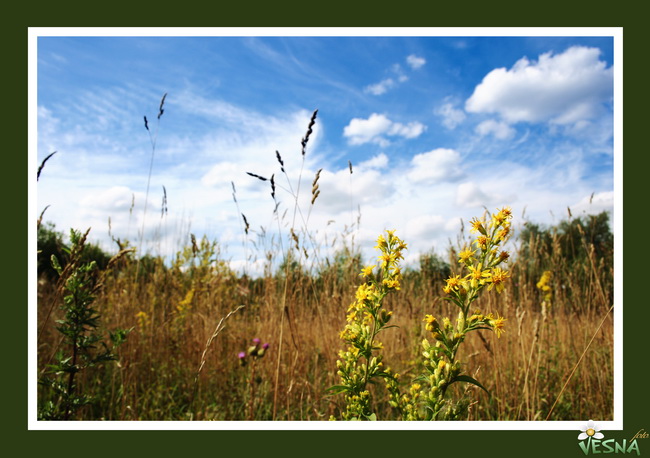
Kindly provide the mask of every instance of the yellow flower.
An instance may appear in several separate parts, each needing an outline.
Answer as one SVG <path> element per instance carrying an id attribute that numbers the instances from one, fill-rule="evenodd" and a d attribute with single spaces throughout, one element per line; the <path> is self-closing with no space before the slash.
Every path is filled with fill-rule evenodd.
<path id="1" fill-rule="evenodd" d="M 512 217 L 512 212 L 510 207 L 505 207 L 502 209 L 497 213 L 492 215 L 492 219 L 493 223 L 497 226 L 500 226 L 504 224 L 508 219 Z"/>
<path id="2" fill-rule="evenodd" d="M 491 271 L 487 281 L 491 284 L 488 286 L 488 290 L 491 290 L 494 286 L 498 293 L 500 293 L 504 290 L 505 286 L 505 282 L 510 275 L 508 271 L 505 271 L 498 267 L 496 267 Z"/>
<path id="3" fill-rule="evenodd" d="M 499 213 L 503 215 L 506 219 L 508 219 L 512 217 L 512 210 L 510 206 L 505 206 L 507 207 L 502 208 Z"/>
<path id="4" fill-rule="evenodd" d="M 475 217 L 470 222 L 471 227 L 470 232 L 470 233 L 474 233 L 478 232 L 484 235 L 486 234 L 486 231 L 483 224 L 483 221 Z"/>
<path id="5" fill-rule="evenodd" d="M 477 237 L 477 239 L 473 242 L 477 244 L 477 246 L 483 250 L 486 250 L 487 248 L 488 238 L 484 235 L 480 235 L 482 236 Z"/>
<path id="6" fill-rule="evenodd" d="M 424 320 L 427 324 L 425 325 L 425 329 L 430 332 L 434 332 L 435 330 L 439 328 L 436 318 L 432 315 L 431 315 L 426 314 Z"/>
<path id="7" fill-rule="evenodd" d="M 508 225 L 504 225 L 497 233 L 495 237 L 496 241 L 502 241 L 506 239 L 509 236 L 510 232 L 510 226 Z"/>
<path id="8" fill-rule="evenodd" d="M 387 253 L 382 255 L 378 258 L 382 263 L 382 267 L 391 266 L 395 264 L 398 256 L 398 254 L 394 253 Z"/>
<path id="9" fill-rule="evenodd" d="M 538 289 L 544 289 L 545 285 L 547 287 L 551 280 L 553 275 L 551 271 L 545 271 L 542 275 L 542 276 L 536 286 L 537 286 Z"/>
<path id="10" fill-rule="evenodd" d="M 361 272 L 361 275 L 365 277 L 369 277 L 372 273 L 373 270 L 375 266 L 373 265 L 369 265 L 365 267 L 364 267 Z"/>
<path id="11" fill-rule="evenodd" d="M 457 291 L 461 285 L 460 275 L 456 275 L 455 277 L 449 277 L 446 281 L 446 286 L 442 288 L 445 293 L 449 293 L 452 291 Z"/>
<path id="12" fill-rule="evenodd" d="M 400 290 L 400 284 L 398 280 L 394 279 L 385 279 L 382 282 L 387 288 L 391 289 Z"/>
<path id="13" fill-rule="evenodd" d="M 383 235 L 379 235 L 378 239 L 377 240 L 377 244 L 375 248 L 380 250 L 383 251 L 384 251 L 387 246 L 387 243 Z"/>
<path id="14" fill-rule="evenodd" d="M 492 327 L 494 331 L 497 335 L 497 338 L 500 338 L 501 334 L 505 332 L 503 328 L 505 323 L 506 319 L 500 316 L 496 317 L 498 318 L 491 319 L 489 323 Z"/>
<path id="15" fill-rule="evenodd" d="M 459 253 L 459 262 L 466 263 L 470 263 L 473 259 L 473 257 L 475 253 L 475 251 L 468 248 Z"/>
<path id="16" fill-rule="evenodd" d="M 485 283 L 483 279 L 490 276 L 490 270 L 482 271 L 480 266 L 469 266 L 470 274 L 467 276 L 470 281 L 470 286 L 474 288 Z"/>
<path id="17" fill-rule="evenodd" d="M 369 297 L 372 291 L 371 290 L 372 288 L 365 284 L 363 284 L 358 287 L 356 294 L 356 298 L 358 302 L 362 303 L 366 300 L 370 298 Z"/>

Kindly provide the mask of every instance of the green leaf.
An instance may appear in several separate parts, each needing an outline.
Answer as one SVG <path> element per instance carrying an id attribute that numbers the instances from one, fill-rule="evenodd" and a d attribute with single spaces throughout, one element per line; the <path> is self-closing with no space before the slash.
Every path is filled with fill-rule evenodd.
<path id="1" fill-rule="evenodd" d="M 478 327 L 474 328 L 470 328 L 469 331 L 480 330 L 488 330 L 492 331 L 494 329 L 487 327 Z"/>
<path id="2" fill-rule="evenodd" d="M 490 394 L 488 390 L 481 384 L 475 379 L 467 375 L 459 375 L 454 378 L 449 384 L 454 383 L 460 381 L 470 383 L 482 389 L 490 396 Z"/>
<path id="3" fill-rule="evenodd" d="M 335 385 L 326 389 L 326 392 L 328 392 L 331 394 L 338 394 L 347 391 L 349 391 L 349 387 L 345 385 Z"/>
<path id="4" fill-rule="evenodd" d="M 454 303 L 457 306 L 462 309 L 463 309 L 463 305 L 462 304 L 457 298 L 445 296 L 445 297 L 441 298 L 444 300 L 447 300 Z"/>
<path id="5" fill-rule="evenodd" d="M 365 418 L 367 418 L 367 420 L 372 421 L 377 421 L 377 418 L 375 413 L 373 413 Z"/>
<path id="6" fill-rule="evenodd" d="M 60 276 L 62 273 L 62 269 L 59 262 L 57 258 L 53 253 L 51 256 L 51 262 L 52 266 L 56 271 Z"/>

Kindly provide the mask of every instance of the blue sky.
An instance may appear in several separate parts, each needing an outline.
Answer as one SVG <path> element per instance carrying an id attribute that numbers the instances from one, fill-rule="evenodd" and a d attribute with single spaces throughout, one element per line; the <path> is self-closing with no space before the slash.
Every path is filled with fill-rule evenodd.
<path id="1" fill-rule="evenodd" d="M 376 238 L 384 229 L 394 229 L 410 246 L 407 262 L 416 262 L 419 253 L 433 249 L 442 253 L 457 237 L 462 221 L 506 205 L 512 206 L 516 226 L 527 220 L 549 224 L 566 217 L 568 206 L 574 216 L 613 209 L 616 201 L 614 136 L 615 42 L 612 36 L 473 36 L 261 36 L 263 31 L 245 36 L 64 36 L 38 37 L 35 116 L 37 140 L 33 163 L 37 165 L 53 151 L 36 186 L 36 216 L 48 205 L 44 218 L 62 230 L 92 227 L 91 238 L 112 250 L 111 236 L 138 242 L 143 227 L 143 250 L 170 256 L 189 240 L 190 233 L 218 241 L 234 268 L 260 271 L 265 251 L 278 249 L 278 230 L 285 238 L 292 224 L 309 254 L 318 247 L 320 258 L 345 243 L 359 245 L 368 261 Z M 315 109 L 319 112 L 303 161 L 300 142 Z M 276 180 L 277 214 L 269 183 L 246 175 L 246 171 Z M 319 197 L 311 206 L 312 181 L 320 168 Z M 294 221 L 295 194 L 300 177 L 299 210 Z M 275 151 L 281 152 L 287 175 L 282 174 Z M 245 214 L 251 228 L 246 236 L 240 212 Z M 163 115 L 157 120 L 161 97 L 166 93 Z M 164 185 L 167 195 L 167 213 L 161 211 Z M 150 182 L 148 177 L 154 138 L 155 151 Z M 144 128 L 143 116 L 147 116 L 150 132 Z"/>

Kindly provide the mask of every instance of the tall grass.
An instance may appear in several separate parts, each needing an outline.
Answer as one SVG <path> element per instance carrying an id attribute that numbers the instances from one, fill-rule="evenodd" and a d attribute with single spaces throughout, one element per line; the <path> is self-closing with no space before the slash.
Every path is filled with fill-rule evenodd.
<path id="1" fill-rule="evenodd" d="M 233 183 L 233 195 L 247 248 L 266 260 L 268 266 L 259 278 L 233 272 L 222 257 L 219 242 L 191 236 L 191 244 L 180 248 L 170 264 L 155 256 L 140 257 L 129 251 L 103 273 L 104 283 L 94 302 L 105 329 L 134 329 L 119 349 L 119 363 L 79 375 L 76 384 L 96 401 L 75 411 L 75 420 L 324 420 L 341 417 L 346 408 L 342 398 L 330 394 L 326 389 L 337 384 L 336 363 L 341 344 L 339 336 L 360 280 L 361 254 L 352 243 L 328 258 L 308 227 L 310 210 L 298 207 L 302 170 L 297 184 L 290 181 L 279 152 L 277 159 L 294 203 L 289 231 L 269 246 L 250 243 L 249 223 L 239 208 Z M 458 358 L 466 363 L 463 372 L 476 376 L 491 395 L 473 387 L 467 420 L 575 420 L 588 418 L 613 419 L 613 275 L 612 252 L 601 252 L 583 230 L 576 240 L 585 256 L 570 258 L 560 251 L 560 235 L 555 233 L 549 241 L 532 232 L 517 240 L 508 265 L 511 277 L 502 294 L 484 294 L 474 304 L 484 313 L 494 312 L 509 318 L 503 336 L 496 340 L 482 334 L 464 343 Z M 445 274 L 424 256 L 420 268 L 404 269 L 400 294 L 385 297 L 386 308 L 394 312 L 391 323 L 398 326 L 382 335 L 383 354 L 404 381 L 419 374 L 421 343 L 427 332 L 421 318 L 428 314 L 455 316 L 454 305 L 442 300 Z M 60 342 L 52 320 L 60 318 L 50 305 L 57 300 L 57 284 L 43 275 L 38 283 L 39 371 L 51 360 Z M 263 358 L 256 358 L 253 376 L 248 365 L 243 365 L 240 353 L 248 351 L 254 338 L 270 343 Z M 458 245 L 448 248 L 449 264 L 441 263 L 455 276 L 464 233 L 460 233 Z M 271 187 L 271 198 L 276 200 L 276 174 L 264 176 L 250 172 L 251 178 Z M 316 116 L 315 111 L 301 144 L 303 161 Z M 390 418 L 388 400 L 377 405 L 377 419 Z M 317 173 L 312 182 L 310 206 L 316 205 L 319 192 Z M 540 281 L 547 270 L 553 272 L 551 281 Z M 280 215 L 275 215 L 281 232 Z"/>

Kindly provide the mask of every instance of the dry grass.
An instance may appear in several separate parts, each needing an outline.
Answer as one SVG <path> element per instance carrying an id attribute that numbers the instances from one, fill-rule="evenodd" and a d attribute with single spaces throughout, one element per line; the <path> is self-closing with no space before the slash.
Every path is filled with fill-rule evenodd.
<path id="1" fill-rule="evenodd" d="M 290 230 L 283 235 L 292 242 L 290 247 L 246 243 L 247 257 L 259 256 L 280 269 L 267 268 L 261 279 L 234 274 L 219 257 L 219 245 L 204 239 L 184 247 L 169 267 L 159 258 L 137 259 L 127 252 L 105 273 L 103 287 L 95 303 L 105 329 L 134 329 L 120 350 L 119 364 L 81 374 L 80 390 L 95 397 L 95 404 L 80 409 L 77 419 L 136 420 L 246 420 L 327 420 L 340 415 L 342 398 L 328 395 L 326 389 L 338 382 L 336 371 L 337 352 L 345 346 L 338 336 L 344 325 L 346 312 L 359 284 L 360 257 L 353 247 L 344 249 L 336 259 L 323 259 L 307 227 L 310 213 L 304 215 L 298 205 L 299 182 L 292 188 L 279 151 L 275 154 L 287 181 L 294 206 Z M 599 257 L 584 233 L 581 242 L 587 254 L 580 262 L 568 262 L 556 245 L 549 253 L 538 239 L 526 240 L 528 251 L 514 254 L 509 262 L 512 278 L 503 294 L 485 293 L 475 304 L 483 313 L 496 312 L 508 319 L 505 333 L 499 340 L 492 332 L 476 331 L 464 342 L 460 360 L 468 362 L 464 372 L 474 374 L 492 395 L 473 388 L 469 420 L 573 420 L 589 418 L 613 419 L 613 318 L 612 313 L 613 270 L 611 253 Z M 405 383 L 420 373 L 420 343 L 424 335 L 424 314 L 456 317 L 455 307 L 442 299 L 443 278 L 423 270 L 405 271 L 401 291 L 386 298 L 388 310 L 394 310 L 393 327 L 382 334 L 386 364 L 400 373 Z M 54 326 L 57 285 L 43 277 L 38 284 L 39 372 L 43 369 L 62 342 Z M 271 344 L 267 354 L 255 364 L 255 374 L 250 374 L 251 366 L 242 366 L 237 356 L 257 337 Z M 553 301 L 550 307 L 542 306 L 543 296 L 536 285 L 545 269 L 554 271 Z M 239 208 L 233 182 L 233 197 L 247 242 L 251 236 L 249 222 Z M 303 161 L 316 116 L 315 110 L 301 144 Z M 388 402 L 378 405 L 378 419 L 391 419 Z M 311 205 L 317 201 L 319 170 L 312 182 Z M 457 253 L 450 247 L 450 266 L 456 266 Z M 271 197 L 276 200 L 275 175 L 271 175 Z M 310 251 L 311 270 L 300 264 Z M 268 179 L 251 172 L 247 173 L 267 185 Z"/>
<path id="2" fill-rule="evenodd" d="M 187 270 L 179 262 L 169 269 L 160 263 L 142 269 L 136 283 L 137 261 L 125 257 L 107 277 L 98 304 L 105 328 L 134 328 L 120 352 L 120 363 L 111 370 L 87 376 L 85 388 L 101 401 L 95 408 L 82 410 L 82 418 L 103 418 L 113 420 L 238 420 L 247 418 L 248 370 L 238 364 L 237 353 L 246 349 L 255 336 L 272 344 L 266 356 L 257 363 L 256 420 L 325 420 L 339 412 L 341 399 L 327 396 L 326 389 L 337 383 L 335 365 L 338 350 L 343 346 L 338 336 L 358 283 L 359 264 L 353 256 L 314 275 L 289 270 L 257 279 L 236 276 L 223 264 L 200 264 L 201 251 L 214 249 L 205 242 L 188 248 Z M 485 294 L 477 305 L 483 312 L 497 311 L 508 319 L 505 334 L 498 340 L 492 333 L 474 334 L 465 342 L 461 358 L 492 394 L 491 398 L 476 389 L 470 416 L 472 420 L 544 420 L 555 403 L 550 420 L 564 420 L 588 418 L 611 419 L 613 414 L 613 318 L 608 312 L 612 302 L 601 285 L 611 279 L 612 271 L 597 271 L 589 266 L 575 267 L 556 286 L 553 306 L 544 312 L 535 278 L 515 260 L 511 264 L 512 282 L 502 294 Z M 385 360 L 406 379 L 418 373 L 419 343 L 424 335 L 422 319 L 426 313 L 455 316 L 451 306 L 442 300 L 442 281 L 415 270 L 404 274 L 403 290 L 387 299 L 397 327 L 384 332 Z M 50 320 L 39 341 L 39 360 L 43 365 L 60 342 Z M 39 318 L 45 319 L 56 287 L 43 281 L 39 286 Z M 215 325 L 224 316 L 229 316 L 227 326 Z M 593 337 L 593 341 L 578 366 L 578 361 Z M 378 413 L 379 419 L 389 417 L 388 411 Z"/>

